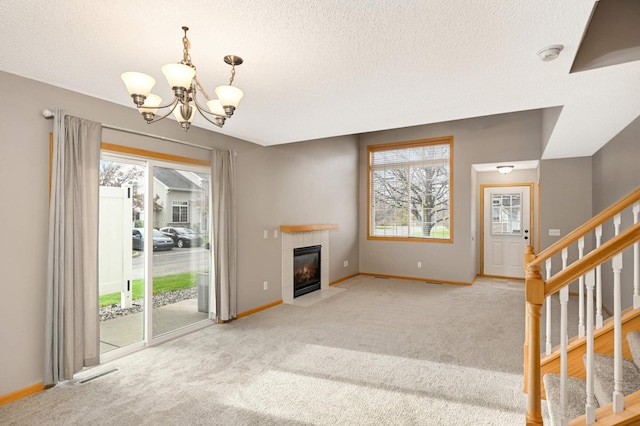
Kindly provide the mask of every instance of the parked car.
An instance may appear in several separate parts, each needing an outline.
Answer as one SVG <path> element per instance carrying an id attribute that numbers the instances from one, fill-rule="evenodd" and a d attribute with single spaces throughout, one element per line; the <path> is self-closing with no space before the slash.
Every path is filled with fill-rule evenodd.
<path id="1" fill-rule="evenodd" d="M 180 248 L 185 247 L 198 247 L 202 245 L 203 239 L 201 235 L 194 231 L 188 228 L 182 227 L 164 227 L 160 228 L 160 232 L 169 237 L 172 238 L 176 246 Z"/>
<path id="2" fill-rule="evenodd" d="M 174 246 L 173 240 L 154 228 L 153 230 L 153 250 L 171 250 Z M 135 250 L 144 250 L 144 233 L 145 233 L 143 228 L 132 228 L 132 248 Z"/>

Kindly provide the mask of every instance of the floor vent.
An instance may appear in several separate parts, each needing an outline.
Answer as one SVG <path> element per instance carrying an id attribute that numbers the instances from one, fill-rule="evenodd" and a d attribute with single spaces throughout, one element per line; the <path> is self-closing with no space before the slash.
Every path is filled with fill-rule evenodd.
<path id="1" fill-rule="evenodd" d="M 76 382 L 76 384 L 84 384 L 112 373 L 119 371 L 119 369 L 117 368 L 113 368 L 108 370 L 101 372 L 95 374 L 81 379 Z"/>
<path id="2" fill-rule="evenodd" d="M 382 279 L 389 279 L 389 277 L 380 276 L 376 276 L 373 278 Z"/>
<path id="3" fill-rule="evenodd" d="M 444 284 L 440 282 L 425 281 L 425 283 L 429 284 L 442 285 Z"/>

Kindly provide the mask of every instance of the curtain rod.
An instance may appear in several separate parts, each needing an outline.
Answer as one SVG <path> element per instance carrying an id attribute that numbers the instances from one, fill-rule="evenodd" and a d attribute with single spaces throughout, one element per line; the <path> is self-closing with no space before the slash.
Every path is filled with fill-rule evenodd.
<path id="1" fill-rule="evenodd" d="M 129 129 L 119 127 L 101 123 L 102 127 L 108 129 L 121 132 L 128 133 L 160 140 L 182 144 L 194 147 L 208 150 L 213 151 L 214 148 L 212 148 L 191 143 L 180 140 L 169 138 L 162 136 L 152 134 Z M 48 109 L 44 109 L 42 113 L 45 119 L 50 119 L 54 117 L 54 112 Z"/>

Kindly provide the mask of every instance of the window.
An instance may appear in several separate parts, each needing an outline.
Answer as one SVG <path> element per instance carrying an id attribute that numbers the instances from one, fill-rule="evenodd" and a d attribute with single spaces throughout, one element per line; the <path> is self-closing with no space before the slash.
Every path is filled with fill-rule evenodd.
<path id="1" fill-rule="evenodd" d="M 369 146 L 369 223 L 368 238 L 373 239 L 382 239 L 416 241 L 452 242 L 453 238 L 451 213 L 452 209 L 452 188 L 450 183 L 452 178 L 452 137 L 433 139 L 393 144 Z"/>
<path id="2" fill-rule="evenodd" d="M 172 222 L 177 223 L 188 223 L 188 201 L 174 201 L 172 204 Z"/>
<path id="3" fill-rule="evenodd" d="M 522 193 L 516 193 L 514 194 L 492 194 L 492 226 L 491 231 L 492 235 L 521 235 L 521 214 L 522 206 L 521 202 L 522 198 Z"/>

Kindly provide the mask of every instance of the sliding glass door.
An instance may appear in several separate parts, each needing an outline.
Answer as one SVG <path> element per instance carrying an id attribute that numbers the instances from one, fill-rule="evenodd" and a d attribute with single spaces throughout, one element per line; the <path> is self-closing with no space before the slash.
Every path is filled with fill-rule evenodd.
<path id="1" fill-rule="evenodd" d="M 99 220 L 99 290 L 100 352 L 104 353 L 144 341 L 144 262 L 141 254 L 144 229 L 144 203 L 146 163 L 138 160 L 102 155 L 99 174 L 100 183 Z"/>
<path id="2" fill-rule="evenodd" d="M 132 346 L 150 344 L 153 339 L 190 327 L 209 318 L 210 306 L 210 275 L 211 253 L 209 241 L 210 231 L 210 175 L 207 167 L 104 154 L 101 163 L 99 280 L 100 284 L 100 320 L 101 354 Z"/>
<path id="3" fill-rule="evenodd" d="M 210 174 L 181 168 L 154 166 L 153 171 L 154 192 L 153 227 L 158 236 L 157 251 L 153 260 L 153 298 L 152 333 L 154 338 L 208 318 L 209 306 L 209 266 L 210 262 L 209 237 L 209 191 Z M 166 244 L 169 249 L 165 251 L 160 251 Z"/>

